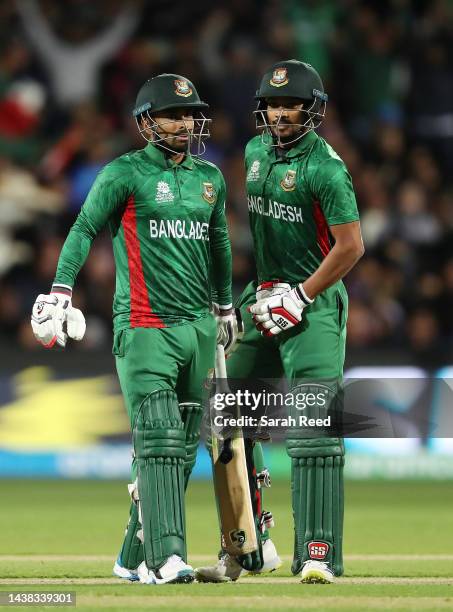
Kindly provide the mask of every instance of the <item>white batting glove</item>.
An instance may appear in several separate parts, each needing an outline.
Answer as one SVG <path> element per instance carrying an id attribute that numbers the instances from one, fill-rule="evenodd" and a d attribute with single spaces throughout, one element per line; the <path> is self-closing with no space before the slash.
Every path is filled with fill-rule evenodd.
<path id="1" fill-rule="evenodd" d="M 217 324 L 217 344 L 220 344 L 224 347 L 225 357 L 231 353 L 237 348 L 237 344 L 243 336 L 244 331 L 242 317 L 239 309 L 233 308 L 231 305 L 225 306 L 213 304 L 214 314 Z"/>
<path id="2" fill-rule="evenodd" d="M 267 299 L 275 295 L 280 295 L 292 289 L 289 283 L 281 282 L 277 280 L 263 282 L 259 285 L 258 285 L 256 293 L 256 303 L 264 299 Z"/>
<path id="3" fill-rule="evenodd" d="M 37 340 L 46 348 L 51 348 L 55 346 L 65 347 L 68 336 L 76 340 L 81 340 L 85 334 L 86 326 L 84 316 L 80 310 L 72 307 L 71 300 L 70 287 L 68 293 L 60 293 L 56 290 L 52 290 L 51 294 L 48 295 L 40 294 L 34 304 L 32 312 L 31 321 L 33 332 Z"/>
<path id="4" fill-rule="evenodd" d="M 275 295 L 268 299 L 261 300 L 248 308 L 251 313 L 258 330 L 264 335 L 271 337 L 276 335 L 295 326 L 301 321 L 304 308 L 314 302 L 306 295 L 300 283 L 293 289 L 279 295 Z"/>

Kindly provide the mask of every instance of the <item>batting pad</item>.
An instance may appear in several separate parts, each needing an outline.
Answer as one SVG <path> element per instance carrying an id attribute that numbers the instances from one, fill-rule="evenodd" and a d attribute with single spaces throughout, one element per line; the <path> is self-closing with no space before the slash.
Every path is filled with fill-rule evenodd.
<path id="1" fill-rule="evenodd" d="M 294 557 L 292 567 L 293 574 L 299 573 L 304 562 L 311 559 L 330 563 L 332 569 L 337 577 L 343 573 L 342 541 L 343 535 L 344 493 L 343 477 L 344 459 L 344 446 L 341 438 L 304 439 L 287 440 L 287 449 L 292 461 L 291 471 L 292 491 L 292 502 L 295 525 L 295 534 Z"/>
<path id="2" fill-rule="evenodd" d="M 185 562 L 186 557 L 184 497 L 184 465 L 186 457 L 185 432 L 175 392 L 170 390 L 159 390 L 149 395 L 141 405 L 133 430 L 133 438 L 137 467 L 138 493 L 143 532 L 144 556 L 148 569 L 158 569 L 173 554 L 179 555 Z"/>

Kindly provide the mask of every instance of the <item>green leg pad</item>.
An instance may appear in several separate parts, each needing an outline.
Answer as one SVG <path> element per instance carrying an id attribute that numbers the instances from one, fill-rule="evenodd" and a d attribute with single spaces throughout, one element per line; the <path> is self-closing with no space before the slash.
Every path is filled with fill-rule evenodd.
<path id="1" fill-rule="evenodd" d="M 151 394 L 143 401 L 134 424 L 133 433 L 134 448 L 137 465 L 138 493 L 143 532 L 144 556 L 148 569 L 155 570 L 165 563 L 168 557 L 175 553 L 186 561 L 184 494 L 184 465 L 186 457 L 185 434 L 177 399 L 176 393 L 169 390 L 160 390 Z"/>
<path id="2" fill-rule="evenodd" d="M 136 569 L 144 559 L 143 545 L 141 541 L 137 536 L 137 532 L 141 529 L 141 524 L 138 517 L 138 509 L 136 503 L 131 503 L 130 515 L 123 544 L 120 555 L 123 566 L 129 569 Z"/>
<path id="3" fill-rule="evenodd" d="M 336 576 L 343 575 L 342 539 L 343 535 L 344 493 L 343 478 L 344 456 L 344 444 L 342 438 L 287 439 L 287 451 L 292 460 L 291 473 L 293 514 L 295 526 L 295 534 L 294 557 L 292 565 L 293 574 L 299 573 L 304 562 L 310 559 L 328 562 Z"/>
<path id="4" fill-rule="evenodd" d="M 188 484 L 191 473 L 196 461 L 197 452 L 200 435 L 200 429 L 203 412 L 202 406 L 200 404 L 192 403 L 181 403 L 179 405 L 182 421 L 184 426 L 185 436 L 186 455 L 184 467 L 184 475 L 185 489 L 187 489 Z"/>

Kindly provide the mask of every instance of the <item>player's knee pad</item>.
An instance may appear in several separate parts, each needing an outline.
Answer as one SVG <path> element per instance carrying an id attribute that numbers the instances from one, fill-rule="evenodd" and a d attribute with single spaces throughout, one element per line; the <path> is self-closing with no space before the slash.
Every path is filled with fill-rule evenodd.
<path id="1" fill-rule="evenodd" d="M 293 438 L 287 439 L 287 450 L 291 460 L 292 500 L 295 523 L 295 546 L 292 570 L 295 575 L 300 571 L 304 562 L 310 559 L 329 562 L 336 575 L 341 575 L 343 571 L 342 549 L 344 496 L 343 490 L 344 443 L 341 438 Z"/>
<path id="2" fill-rule="evenodd" d="M 184 501 L 184 465 L 186 453 L 184 428 L 179 409 L 176 393 L 170 390 L 160 390 L 151 394 L 143 401 L 134 424 L 133 433 L 134 447 L 137 464 L 137 490 L 140 517 L 142 522 L 145 560 L 149 569 L 159 568 L 172 553 L 186 559 Z"/>
<path id="3" fill-rule="evenodd" d="M 200 434 L 200 429 L 203 412 L 201 404 L 185 402 L 179 404 L 180 412 L 184 427 L 185 435 L 186 458 L 185 459 L 184 471 L 185 487 L 187 487 L 191 472 L 195 464 Z"/>

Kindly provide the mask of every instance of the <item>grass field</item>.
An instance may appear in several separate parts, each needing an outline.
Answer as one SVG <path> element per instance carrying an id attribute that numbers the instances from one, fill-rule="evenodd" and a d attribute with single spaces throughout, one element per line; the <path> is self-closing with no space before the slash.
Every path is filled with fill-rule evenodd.
<path id="1" fill-rule="evenodd" d="M 128 501 L 125 483 L 86 481 L 2 481 L 0 503 L 0 590 L 68 590 L 77 592 L 77 609 L 130 610 L 250 610 L 331 610 L 438 610 L 453 609 L 453 482 L 347 482 L 346 497 L 345 538 L 346 575 L 334 585 L 302 585 L 290 572 L 290 558 L 292 551 L 292 522 L 288 483 L 276 482 L 266 496 L 265 507 L 273 511 L 276 521 L 272 537 L 285 562 L 280 571 L 261 577 L 248 577 L 234 584 L 219 585 L 199 584 L 153 587 L 119 581 L 111 576 L 112 565 L 119 548 L 127 516 Z M 189 561 L 195 566 L 214 561 L 219 546 L 213 497 L 209 483 L 193 482 L 189 488 L 187 503 Z"/>

